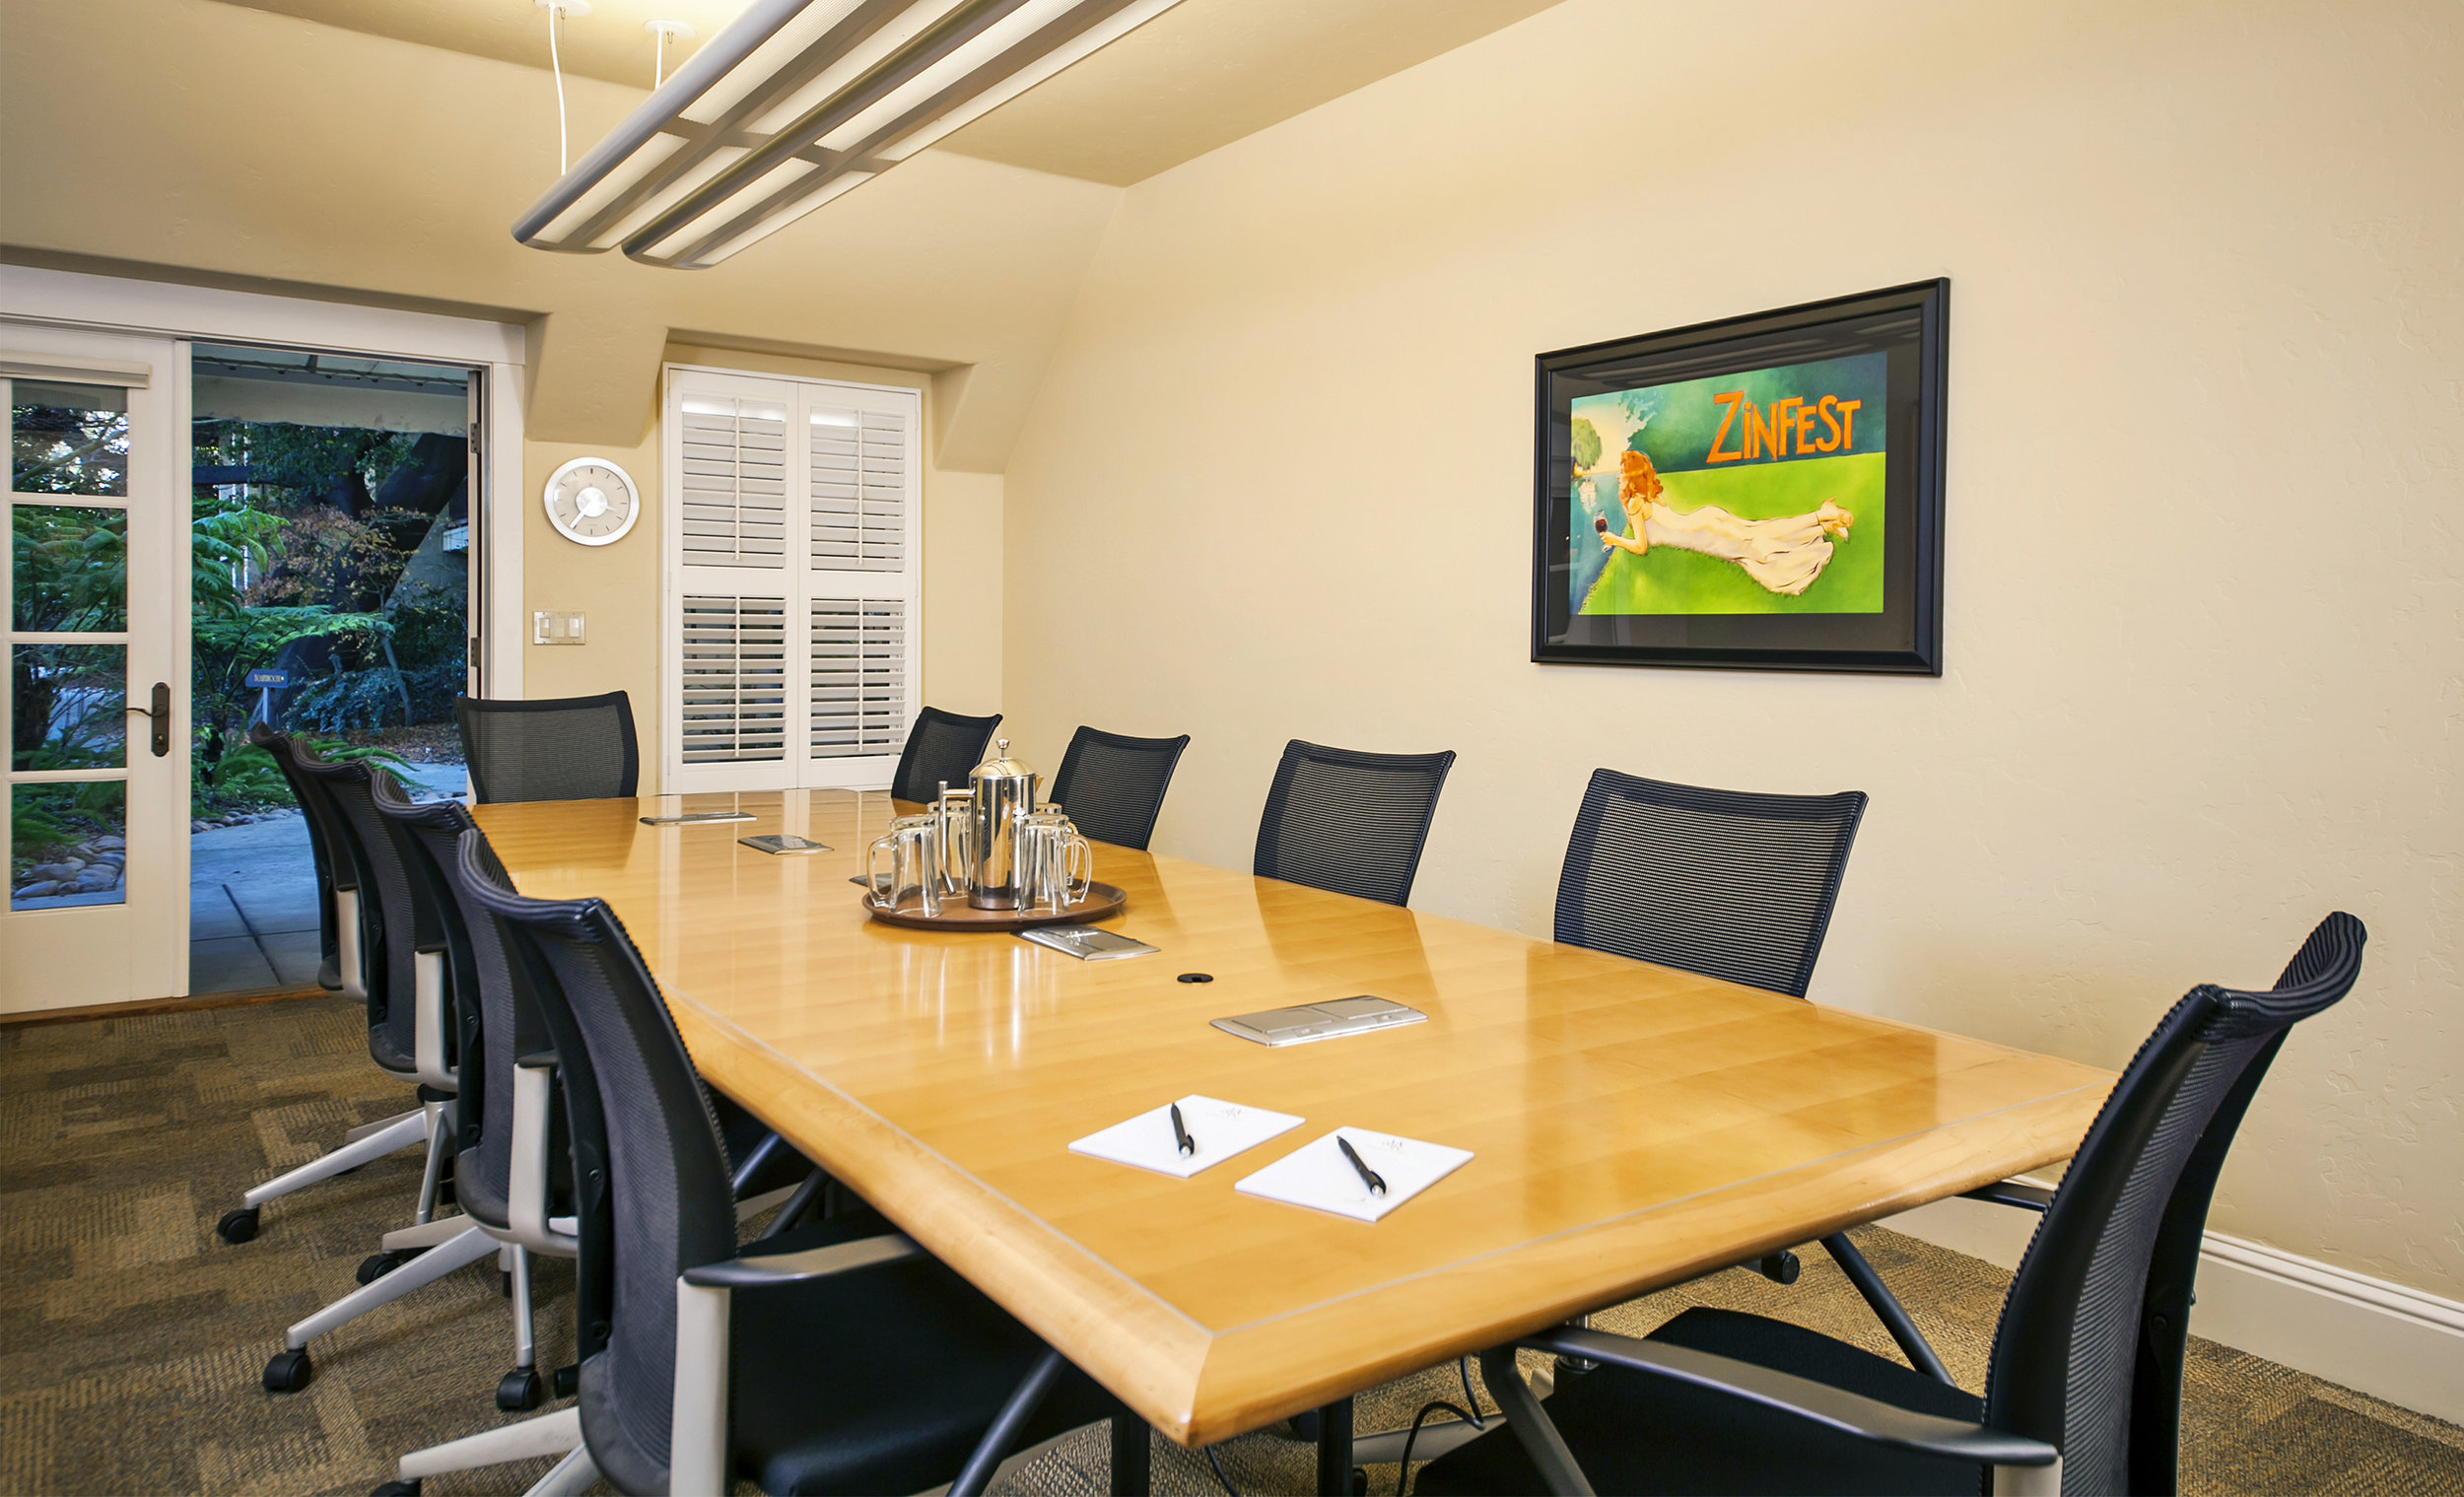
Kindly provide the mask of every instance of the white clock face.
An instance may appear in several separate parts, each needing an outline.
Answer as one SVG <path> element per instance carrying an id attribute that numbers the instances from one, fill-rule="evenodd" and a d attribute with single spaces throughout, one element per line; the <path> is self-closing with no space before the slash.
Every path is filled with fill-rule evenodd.
<path id="1" fill-rule="evenodd" d="M 629 532 L 638 516 L 638 497 L 631 477 L 610 460 L 584 457 L 571 461 L 558 468 L 546 485 L 543 498 L 548 516 L 558 532 L 582 545 L 608 545 Z"/>

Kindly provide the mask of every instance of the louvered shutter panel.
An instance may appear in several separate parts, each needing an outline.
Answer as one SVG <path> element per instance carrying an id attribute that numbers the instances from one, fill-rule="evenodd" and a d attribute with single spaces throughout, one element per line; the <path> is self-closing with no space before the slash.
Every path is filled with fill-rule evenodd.
<path id="1" fill-rule="evenodd" d="M 811 565 L 817 569 L 896 573 L 906 569 L 910 495 L 907 467 L 908 417 L 901 412 L 816 405 L 810 419 Z"/>
<path id="2" fill-rule="evenodd" d="M 674 791 L 886 785 L 918 706 L 920 573 L 920 396 L 909 390 L 671 367 L 666 435 L 669 492 L 666 614 L 669 674 L 665 790 Z"/>
<path id="3" fill-rule="evenodd" d="M 684 765 L 715 765 L 785 760 L 787 728 L 787 610 L 785 598 L 687 595 L 682 601 L 679 744 Z"/>
<path id="4" fill-rule="evenodd" d="M 683 460 L 683 565 L 782 568 L 786 557 L 787 411 L 786 407 L 756 400 L 698 397 L 684 400 L 681 414 Z"/>
<path id="5" fill-rule="evenodd" d="M 907 602 L 902 599 L 822 599 L 811 604 L 811 754 L 819 759 L 899 753 L 907 731 Z"/>

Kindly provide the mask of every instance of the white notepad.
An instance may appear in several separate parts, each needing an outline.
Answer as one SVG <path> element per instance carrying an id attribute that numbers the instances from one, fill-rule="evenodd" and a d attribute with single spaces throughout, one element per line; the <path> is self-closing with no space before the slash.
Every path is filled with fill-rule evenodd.
<path id="1" fill-rule="evenodd" d="M 1167 1107 L 1160 1107 L 1068 1144 L 1069 1151 L 1185 1179 L 1299 1125 L 1303 1118 L 1193 1095 L 1178 1100 L 1185 1127 L 1196 1146 L 1193 1155 L 1181 1156 Z"/>
<path id="2" fill-rule="evenodd" d="M 1352 1127 L 1342 1126 L 1235 1184 L 1238 1191 L 1373 1223 L 1474 1158 L 1473 1152 Z M 1335 1143 L 1338 1135 L 1349 1140 L 1362 1159 L 1387 1185 L 1385 1195 L 1373 1194 Z"/>

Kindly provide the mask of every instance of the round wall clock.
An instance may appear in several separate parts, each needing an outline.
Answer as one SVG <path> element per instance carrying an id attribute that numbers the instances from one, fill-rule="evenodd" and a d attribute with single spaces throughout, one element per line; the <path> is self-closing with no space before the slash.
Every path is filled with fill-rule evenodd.
<path id="1" fill-rule="evenodd" d="M 549 477 L 542 496 L 546 513 L 555 529 L 569 540 L 587 546 L 604 546 L 619 540 L 631 530 L 639 515 L 638 492 L 631 477 L 613 461 L 597 457 L 582 457 L 564 463 Z"/>

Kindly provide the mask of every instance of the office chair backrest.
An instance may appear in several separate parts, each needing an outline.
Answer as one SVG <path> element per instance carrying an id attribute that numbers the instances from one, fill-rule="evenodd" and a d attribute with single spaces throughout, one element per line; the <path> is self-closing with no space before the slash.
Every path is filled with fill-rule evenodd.
<path id="1" fill-rule="evenodd" d="M 1555 940 L 1803 998 L 1819 953 L 1867 796 L 1862 791 L 1803 797 L 1713 789 L 1653 781 L 1601 768 L 1590 781 L 1570 839 L 1556 900 Z"/>
<path id="2" fill-rule="evenodd" d="M 475 802 L 633 798 L 638 788 L 638 744 L 627 693 L 619 691 L 591 697 L 528 700 L 455 699 L 455 712 Z"/>
<path id="3" fill-rule="evenodd" d="M 463 833 L 477 830 L 468 810 L 455 801 L 415 803 L 385 776 L 371 781 L 372 798 L 396 835 L 414 884 L 436 913 L 446 952 L 456 1016 L 457 1146 L 456 1200 L 465 1213 L 496 1229 L 508 1226 L 511 1184 L 513 1070 L 516 1056 L 552 1047 L 514 971 L 497 918 L 461 892 L 458 845 Z"/>
<path id="4" fill-rule="evenodd" d="M 337 911 L 334 896 L 337 887 L 356 888 L 353 870 L 342 864 L 332 845 L 333 834 L 327 823 L 332 811 L 309 785 L 295 762 L 289 737 L 261 721 L 249 727 L 248 741 L 272 757 L 301 809 L 308 837 L 319 897 L 321 960 L 329 966 L 338 960 Z"/>
<path id="5" fill-rule="evenodd" d="M 2291 1026 L 2340 1001 L 2358 978 L 2366 931 L 2358 919 L 2339 912 L 2320 922 L 2270 992 L 2241 992 L 2202 985 L 2178 1001 L 2133 1057 L 2084 1139 L 2016 1274 L 1998 1327 L 1987 1380 L 1986 1422 L 1995 1429 L 2038 1438 L 2061 1449 L 2064 1492 L 2173 1492 L 2182 1355 L 2192 1281 L 2216 1176 L 2254 1092 Z"/>
<path id="6" fill-rule="evenodd" d="M 613 1239 L 606 1348 L 583 1363 L 581 1392 L 583 1430 L 593 1461 L 621 1491 L 667 1490 L 673 1406 L 677 1278 L 684 1269 L 733 1257 L 737 1250 L 729 1163 L 719 1126 L 653 979 L 610 909 L 601 900 L 534 901 L 511 893 L 476 860 L 483 844 L 467 833 L 462 842 L 464 871 L 474 897 L 503 918 L 515 944 L 533 960 L 541 1008 L 556 1022 L 568 1023 L 598 1087 L 598 1120 L 577 1120 L 577 1146 L 592 1126 L 603 1129 Z"/>
<path id="7" fill-rule="evenodd" d="M 1452 750 L 1423 755 L 1375 754 L 1321 746 L 1294 739 L 1288 743 L 1269 788 L 1255 853 L 1255 874 L 1401 906 L 1407 902 L 1443 783 L 1456 756 Z"/>
<path id="8" fill-rule="evenodd" d="M 993 731 L 1002 719 L 999 714 L 979 717 L 957 715 L 928 706 L 921 711 L 905 742 L 890 790 L 896 799 L 922 802 L 933 799 L 941 783 L 963 788 L 972 770 L 985 760 Z"/>
<path id="9" fill-rule="evenodd" d="M 1145 851 L 1178 759 L 1191 740 L 1187 734 L 1171 738 L 1130 737 L 1079 726 L 1053 781 L 1048 799 L 1061 805 L 1080 832 L 1088 838 L 1118 846 Z"/>
<path id="10" fill-rule="evenodd" d="M 364 931 L 363 948 L 368 988 L 372 1055 L 387 1069 L 409 1072 L 416 1064 L 416 951 L 442 941 L 433 912 L 415 895 L 407 868 L 383 817 L 376 812 L 370 788 L 371 771 L 360 763 L 329 763 L 311 756 L 293 742 L 294 764 L 329 806 L 343 848 L 347 848 L 356 868 Z"/>

